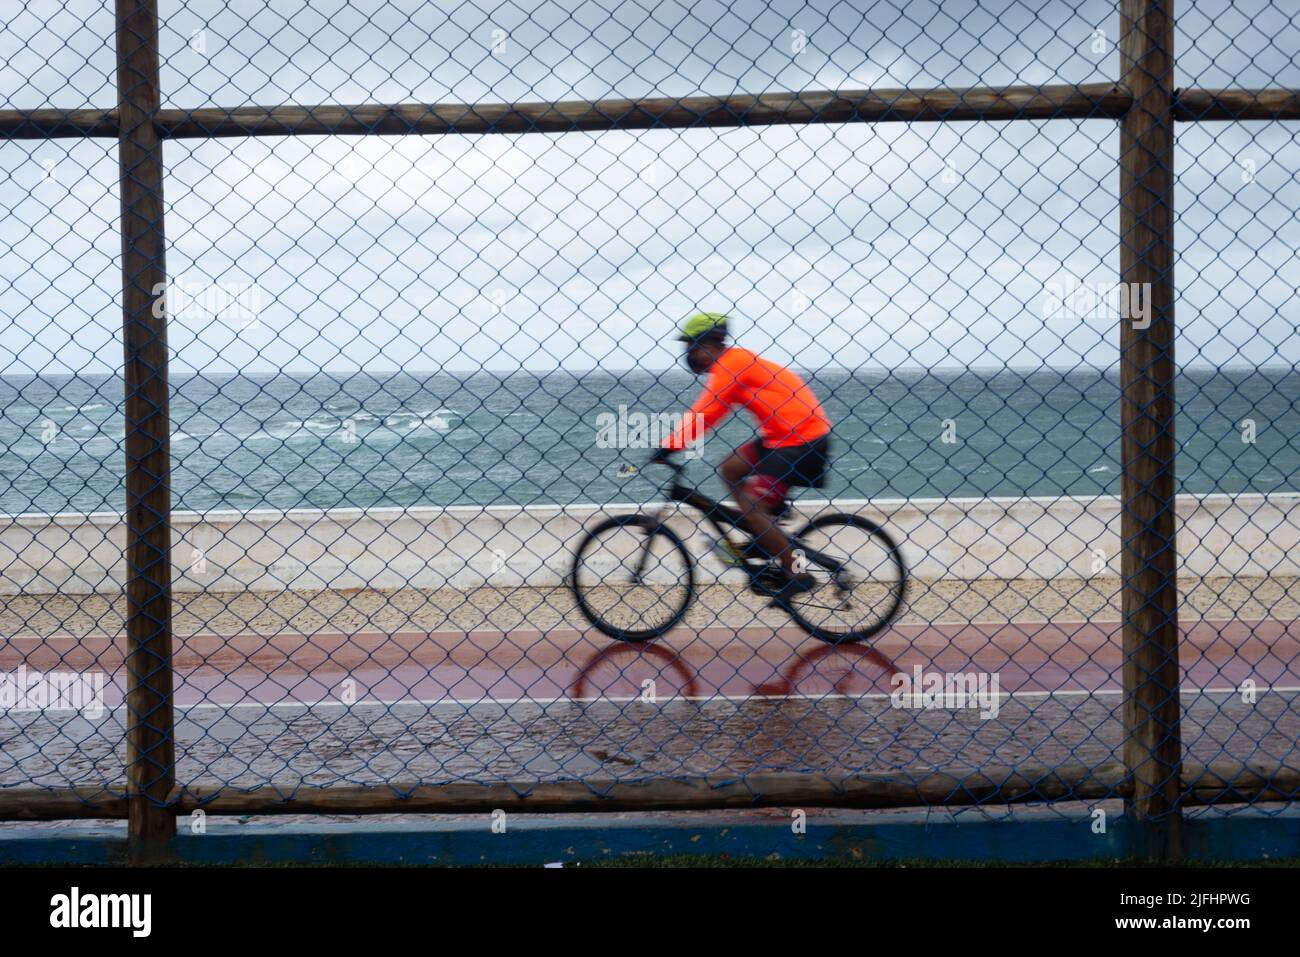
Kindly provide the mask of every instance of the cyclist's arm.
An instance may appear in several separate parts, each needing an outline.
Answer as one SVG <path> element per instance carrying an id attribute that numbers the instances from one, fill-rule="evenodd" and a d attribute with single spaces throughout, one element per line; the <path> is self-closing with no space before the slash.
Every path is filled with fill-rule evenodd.
<path id="1" fill-rule="evenodd" d="M 700 396 L 688 411 L 681 424 L 664 442 L 662 448 L 671 451 L 685 450 L 689 440 L 698 441 L 708 429 L 712 428 L 729 413 L 740 390 L 733 371 L 725 369 L 718 363 Z"/>

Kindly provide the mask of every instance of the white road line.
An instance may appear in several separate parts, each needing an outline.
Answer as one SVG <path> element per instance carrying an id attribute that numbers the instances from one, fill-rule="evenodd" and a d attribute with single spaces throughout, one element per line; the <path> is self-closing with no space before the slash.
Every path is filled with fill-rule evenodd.
<path id="1" fill-rule="evenodd" d="M 654 702 L 644 701 L 640 696 L 616 697 L 541 697 L 360 700 L 351 705 L 332 699 L 266 702 L 244 701 L 229 703 L 204 702 L 176 705 L 177 710 L 189 712 L 205 709 L 228 711 L 244 708 L 258 708 L 263 710 L 336 708 L 345 710 L 360 706 L 375 707 L 416 706 L 427 708 L 438 706 L 455 706 L 464 707 L 490 705 L 500 706 L 604 703 L 619 704 L 642 703 L 658 707 L 664 704 L 684 701 L 697 703 L 715 701 L 741 702 L 772 700 L 889 700 L 893 695 L 885 692 L 867 692 L 860 694 L 825 693 L 681 695 L 665 696 Z M 1069 697 L 1073 698 L 1123 695 L 1123 688 L 1105 688 L 1093 690 L 1023 691 L 997 692 L 998 699 Z M 79 713 L 71 709 L 0 708 L 0 715 L 49 715 L 71 717 Z M 1217 688 L 1181 688 L 1180 693 L 1198 695 L 1238 695 L 1241 689 L 1234 687 Z M 1256 693 L 1300 694 L 1300 686 L 1262 687 L 1256 688 Z M 125 711 L 125 704 L 102 707 L 104 712 Z"/>
<path id="2" fill-rule="evenodd" d="M 892 694 L 883 692 L 871 692 L 854 695 L 832 693 L 820 694 L 802 693 L 780 694 L 730 694 L 662 696 L 657 702 L 645 702 L 640 696 L 618 697 L 560 697 L 469 698 L 360 700 L 351 705 L 334 700 L 260 702 L 244 701 L 226 704 L 207 702 L 177 706 L 178 710 L 190 712 L 208 709 L 227 711 L 244 708 L 258 708 L 263 710 L 336 708 L 346 710 L 360 706 L 375 707 L 416 706 L 427 708 L 438 706 L 499 706 L 604 703 L 619 704 L 642 703 L 657 707 L 674 702 L 703 702 L 718 701 L 739 702 L 773 700 L 889 700 Z M 1073 698 L 1118 696 L 1124 693 L 1119 687 L 1093 690 L 1029 691 L 997 692 L 999 699 L 1068 697 Z M 1182 688 L 1180 693 L 1198 695 L 1231 695 L 1241 693 L 1238 687 L 1220 688 Z M 1255 693 L 1300 694 L 1300 686 L 1259 687 Z M 42 714 L 41 709 L 10 709 L 7 714 Z M 124 705 L 116 705 L 104 711 L 124 710 Z"/>

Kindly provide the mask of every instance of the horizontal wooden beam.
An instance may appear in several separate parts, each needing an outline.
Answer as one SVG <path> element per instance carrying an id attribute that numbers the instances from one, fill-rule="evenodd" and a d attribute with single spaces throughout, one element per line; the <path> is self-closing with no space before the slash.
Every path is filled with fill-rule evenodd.
<path id="1" fill-rule="evenodd" d="M 1128 109 L 1130 97 L 1112 84 L 1098 84 L 956 89 L 825 91 L 747 95 L 498 104 L 454 104 L 342 105 L 175 109 L 161 109 L 156 116 L 160 134 L 171 139 L 243 136 L 568 132 L 625 129 L 727 127 L 785 124 L 1119 117 Z M 0 136 L 23 139 L 116 135 L 116 111 L 0 110 Z"/>
<path id="2" fill-rule="evenodd" d="M 119 118 L 117 109 L 101 110 L 86 109 L 68 110 L 43 108 L 27 110 L 0 109 L 0 138 L 25 140 L 100 137 L 110 137 L 116 139 L 119 135 Z"/>
<path id="3" fill-rule="evenodd" d="M 1183 769 L 1181 803 L 1188 805 L 1230 804 L 1248 802 L 1300 802 L 1300 768 L 1231 762 L 1217 762 L 1207 766 L 1185 765 Z"/>
<path id="4" fill-rule="evenodd" d="M 903 771 L 841 776 L 815 774 L 775 773 L 679 779 L 662 778 L 638 782 L 599 780 L 529 784 L 510 782 L 487 784 L 458 783 L 380 787 L 318 787 L 293 790 L 262 787 L 241 793 L 227 787 L 210 796 L 193 787 L 178 796 L 181 813 L 199 807 L 210 813 L 231 814 L 267 813 L 274 802 L 276 813 L 488 812 L 495 809 L 547 812 L 670 810 L 805 806 L 810 807 L 873 808 L 1036 801 L 1066 798 L 1100 798 L 1110 795 L 1123 776 L 1121 767 L 1117 763 L 1096 769 L 1077 767 L 1035 770 L 993 769 L 956 774 L 937 772 L 916 776 Z"/>
<path id="5" fill-rule="evenodd" d="M 1175 120 L 1182 121 L 1272 120 L 1300 119 L 1300 89 L 1226 90 L 1189 89 L 1175 92 L 1174 109 Z"/>
<path id="6" fill-rule="evenodd" d="M 499 809 L 518 812 L 562 812 L 680 810 L 764 807 L 895 808 L 1123 798 L 1132 791 L 1121 763 L 1112 762 L 1093 768 L 1078 765 L 1035 769 L 994 768 L 967 772 L 933 772 L 917 776 L 904 771 L 848 775 L 778 773 L 630 782 L 595 779 L 583 782 L 469 784 L 465 783 L 311 787 L 265 785 L 247 790 L 215 784 L 192 786 L 174 792 L 168 804 L 179 814 L 202 808 L 206 813 L 226 815 L 313 813 L 347 814 L 396 813 L 481 813 Z M 1300 767 L 1218 762 L 1208 765 L 1185 765 L 1181 802 L 1195 805 L 1300 800 Z M 64 789 L 0 788 L 0 820 L 47 820 L 126 817 L 127 801 L 100 788 Z"/>
<path id="7" fill-rule="evenodd" d="M 629 129 L 757 126 L 761 125 L 901 121 L 1001 120 L 1060 117 L 1115 117 L 1123 114 L 1131 100 L 1110 83 L 1081 86 L 1066 86 L 915 90 L 831 91 L 753 95 L 478 105 L 330 106 L 163 111 L 160 120 L 170 138 L 253 135 L 494 133 L 560 132 Z"/>
<path id="8" fill-rule="evenodd" d="M 105 787 L 60 788 L 12 787 L 0 788 L 0 820 L 38 821 L 84 819 L 125 819 L 128 814 L 128 800 L 125 793 L 127 784 L 123 781 L 111 791 Z"/>
<path id="9" fill-rule="evenodd" d="M 521 812 L 561 812 L 692 809 L 780 806 L 891 808 L 930 805 L 953 805 L 1107 797 L 1123 782 L 1123 767 L 1116 762 L 1094 769 L 1078 766 L 1036 770 L 988 769 L 957 774 L 933 772 L 918 777 L 905 771 L 836 776 L 813 774 L 777 773 L 680 779 L 663 778 L 637 782 L 598 780 L 542 783 L 503 782 L 488 784 L 454 783 L 311 787 L 278 786 L 273 783 L 246 790 L 219 784 L 193 785 L 175 792 L 168 803 L 180 814 L 199 808 L 213 814 L 329 813 L 344 814 L 439 812 L 458 813 L 488 812 L 499 808 Z M 124 816 L 127 802 L 107 797 L 103 791 L 16 789 L 0 789 L 0 819 L 26 820 Z"/>
<path id="10" fill-rule="evenodd" d="M 160 135 L 169 139 L 250 136 L 564 132 L 586 130 L 755 126 L 782 124 L 876 122 L 1006 121 L 1020 119 L 1121 118 L 1131 106 L 1131 96 L 1116 84 L 1095 84 L 923 90 L 828 91 L 793 94 L 471 105 L 424 104 L 163 109 L 156 114 Z M 1280 89 L 1240 90 L 1188 89 L 1177 93 L 1175 115 L 1179 121 L 1300 119 L 1300 90 Z M 42 110 L 0 110 L 0 138 L 29 139 L 117 137 L 117 110 Z"/>

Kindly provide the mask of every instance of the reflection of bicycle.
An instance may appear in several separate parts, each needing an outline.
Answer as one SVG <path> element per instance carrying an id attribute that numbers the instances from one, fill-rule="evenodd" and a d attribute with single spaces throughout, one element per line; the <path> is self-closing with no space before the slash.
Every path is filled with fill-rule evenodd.
<path id="1" fill-rule="evenodd" d="M 741 512 L 681 483 L 683 465 L 668 462 L 674 473 L 668 496 L 699 511 L 718 534 L 718 548 L 724 563 L 745 573 L 751 590 L 770 599 L 770 605 L 784 609 L 805 632 L 831 643 L 863 641 L 885 628 L 896 616 L 903 601 L 908 573 L 900 549 L 884 529 L 862 516 L 839 513 L 821 514 L 791 536 L 798 564 L 816 580 L 813 589 L 784 599 L 774 594 L 783 579 L 777 560 L 765 555 L 741 525 Z M 569 582 L 582 614 L 601 632 L 618 640 L 637 642 L 658 638 L 680 622 L 696 596 L 695 561 L 680 537 L 666 523 L 670 506 L 656 514 L 642 513 L 610 517 L 589 529 L 578 545 Z M 731 536 L 730 529 L 744 537 L 738 546 Z"/>
<path id="2" fill-rule="evenodd" d="M 800 650 L 780 668 L 772 661 L 767 679 L 754 683 L 734 668 L 726 668 L 719 679 L 712 680 L 698 672 L 690 659 L 690 649 L 683 653 L 667 650 L 664 646 L 647 643 L 615 643 L 604 646 L 586 658 L 569 689 L 568 698 L 579 701 L 609 700 L 613 701 L 670 699 L 711 700 L 728 697 L 784 697 L 802 693 L 805 697 L 852 696 L 854 686 L 875 690 L 901 672 L 895 663 L 877 649 L 859 644 L 821 644 L 806 652 Z M 707 669 L 717 657 L 710 651 L 695 655 Z M 882 673 L 878 676 L 868 673 L 868 666 Z M 638 681 L 640 674 L 650 676 Z"/>

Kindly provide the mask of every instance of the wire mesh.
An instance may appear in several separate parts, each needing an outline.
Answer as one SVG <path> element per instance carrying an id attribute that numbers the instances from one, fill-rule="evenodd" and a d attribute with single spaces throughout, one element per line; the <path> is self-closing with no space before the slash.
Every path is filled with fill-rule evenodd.
<path id="1" fill-rule="evenodd" d="M 113 18 L 101 3 L 69 3 L 52 19 L 23 8 L 3 20 L 6 195 L 0 213 L 5 298 L 0 328 L 1 785 L 28 797 L 75 789 L 89 807 L 126 797 L 130 760 L 178 806 L 253 794 L 264 810 L 317 787 L 401 796 L 442 784 L 506 785 L 519 794 L 570 781 L 599 797 L 635 785 L 726 779 L 758 801 L 774 773 L 846 795 L 852 779 L 874 779 L 873 803 L 1095 802 L 1131 797 L 1133 688 L 1151 676 L 1122 636 L 1151 580 L 1123 566 L 1126 469 L 1140 496 L 1156 488 L 1122 451 L 1122 329 L 1172 328 L 1172 308 L 1116 269 L 1126 247 L 1141 260 L 1149 250 L 1122 226 L 1124 133 L 1111 106 L 1052 110 L 1049 90 L 1113 84 L 1124 68 L 1117 3 L 895 3 L 473 3 L 186 0 L 159 6 L 159 108 L 145 128 L 163 135 L 166 285 L 150 291 L 167 349 L 143 420 L 124 404 L 121 183 L 150 182 L 86 126 L 94 113 L 118 137 Z M 1176 435 L 1176 507 L 1178 680 L 1163 691 L 1181 718 L 1144 749 L 1178 740 L 1170 775 L 1182 803 L 1294 798 L 1296 754 L 1296 482 L 1300 471 L 1293 184 L 1300 160 L 1290 119 L 1223 119 L 1187 95 L 1176 149 L 1175 235 L 1178 311 L 1172 424 L 1156 403 L 1139 404 L 1131 438 L 1144 456 Z M 1198 5 L 1177 22 L 1176 86 L 1186 90 L 1295 90 L 1300 33 L 1294 11 L 1262 3 Z M 731 351 L 706 380 L 734 412 L 683 452 L 686 492 L 648 458 L 676 426 L 695 427 L 702 379 L 683 365 L 677 325 L 698 310 L 727 315 Z M 831 428 L 825 487 L 797 487 L 774 548 L 750 544 L 755 469 L 787 480 L 809 460 L 811 414 L 786 415 L 807 389 Z M 127 463 L 140 486 L 170 493 L 170 511 L 148 516 L 171 543 L 165 616 L 129 605 L 127 579 L 158 570 L 128 559 Z M 818 93 L 873 90 L 900 117 L 926 89 L 931 121 L 998 98 L 961 90 L 1037 90 L 1049 105 L 958 122 L 860 122 Z M 164 671 L 174 683 L 163 704 L 126 706 L 128 678 Z M 165 741 L 142 760 L 127 754 L 127 725 L 158 718 Z M 128 621 L 172 640 L 170 656 L 130 659 Z M 793 93 L 808 122 L 774 122 L 750 96 Z M 147 438 L 169 470 L 133 457 L 126 442 L 161 416 L 168 428 Z M 813 574 L 813 592 L 789 591 L 788 574 Z M 734 459 L 760 429 L 757 465 Z M 714 503 L 742 505 L 739 531 Z M 645 123 L 652 99 L 678 112 Z"/>

